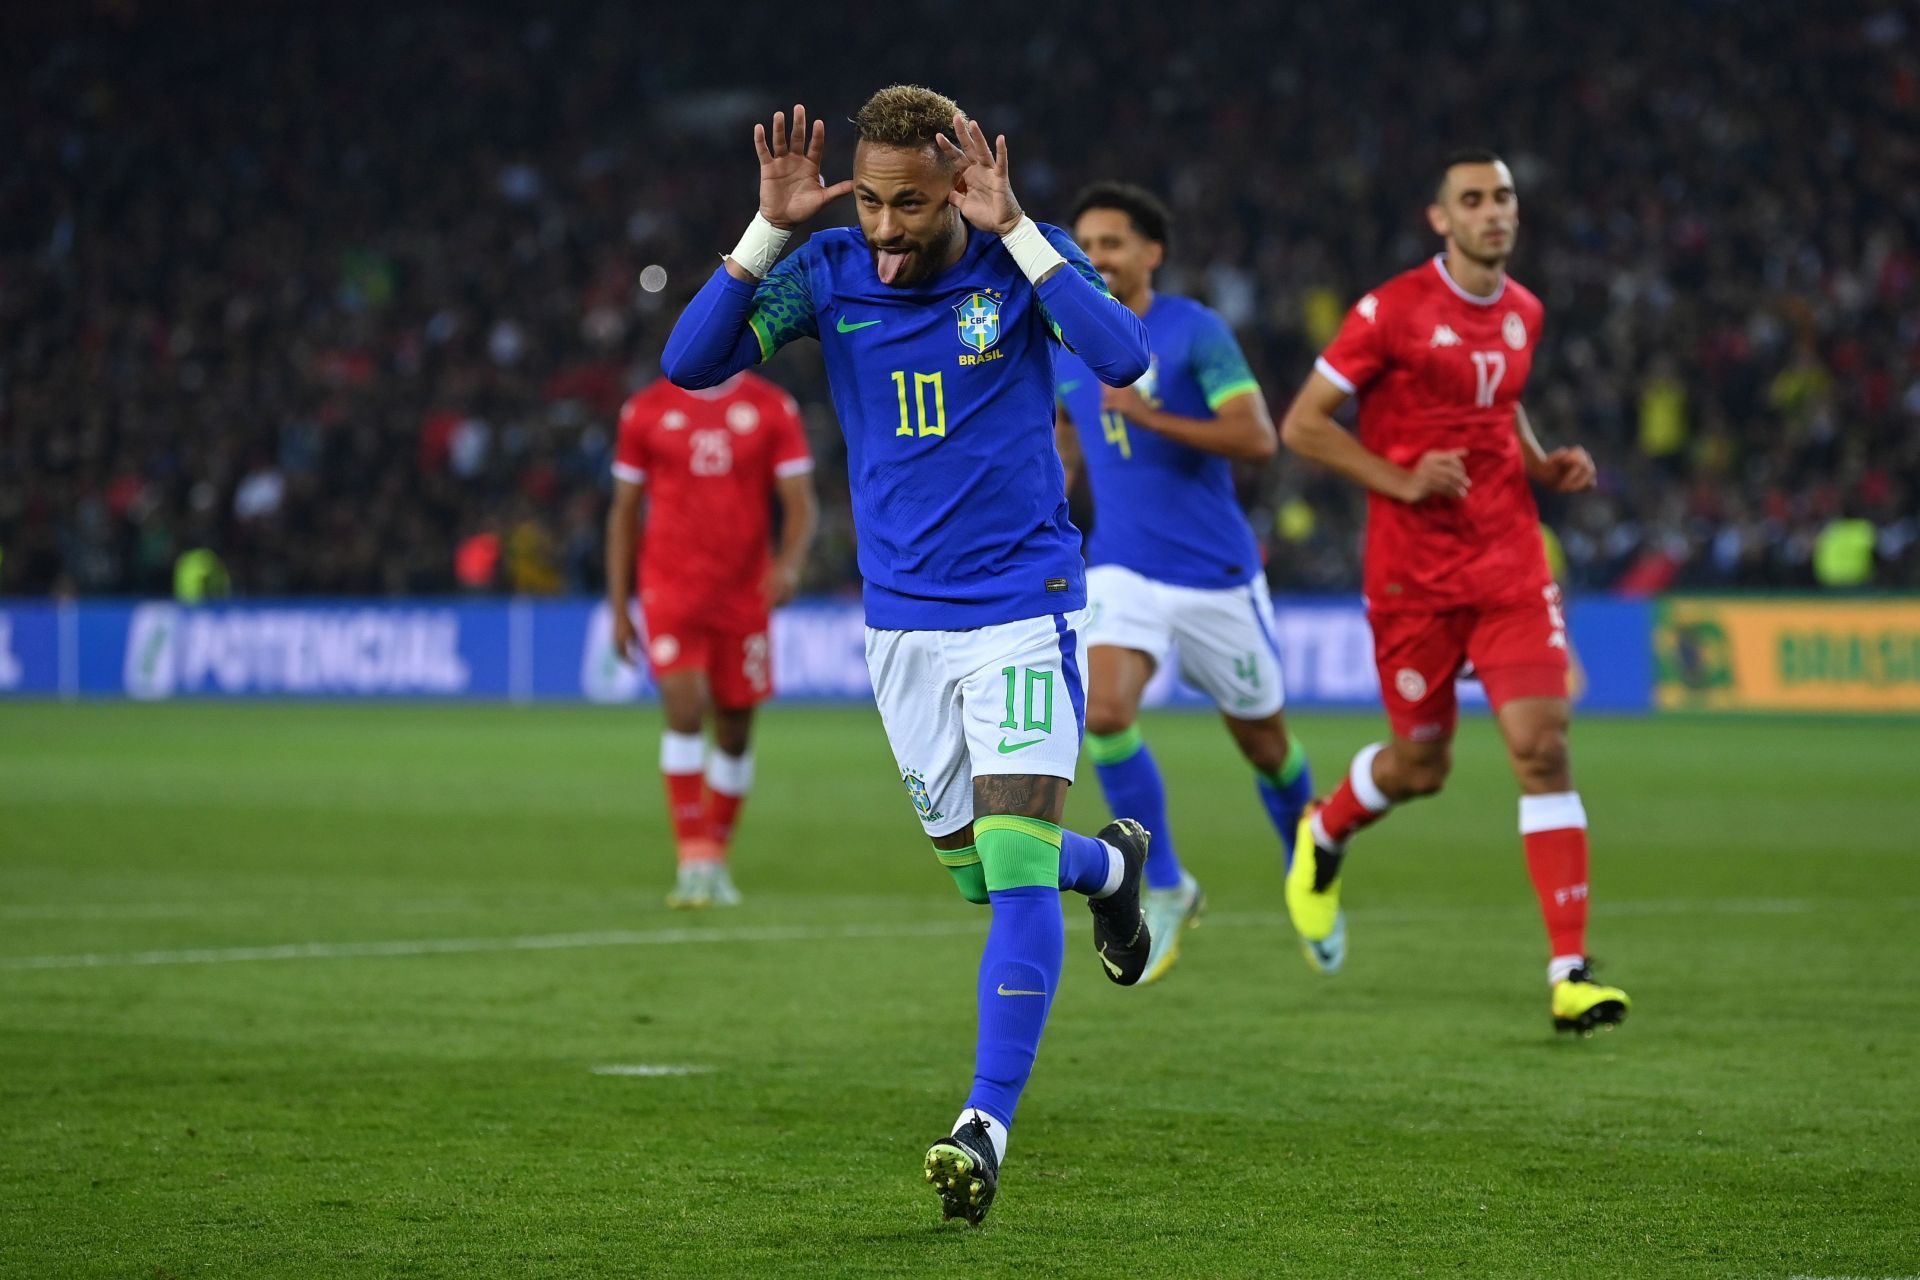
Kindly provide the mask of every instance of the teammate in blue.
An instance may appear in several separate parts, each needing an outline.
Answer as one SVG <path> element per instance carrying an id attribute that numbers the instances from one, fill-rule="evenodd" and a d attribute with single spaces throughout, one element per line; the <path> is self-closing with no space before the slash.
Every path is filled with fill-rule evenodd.
<path id="1" fill-rule="evenodd" d="M 994 144 L 947 97 L 900 84 L 879 91 L 859 110 L 853 179 L 828 186 L 820 175 L 825 129 L 799 106 L 754 131 L 760 166 L 760 210 L 741 242 L 681 315 L 663 355 L 666 376 L 686 388 L 712 386 L 801 336 L 819 339 L 847 447 L 864 591 L 867 659 L 884 728 L 920 822 L 966 900 L 991 905 L 992 917 L 978 977 L 978 1035 L 973 1086 L 954 1129 L 927 1150 L 926 1172 L 948 1216 L 980 1223 L 994 1197 L 1008 1133 L 1064 966 L 1060 889 L 1088 896 L 1098 957 L 1111 980 L 1132 986 L 1143 973 L 1151 942 L 1139 896 L 1149 835 L 1137 821 L 1116 820 L 1091 839 L 1058 826 L 1084 732 L 1085 573 L 1051 434 L 1055 348 L 1070 345 L 1095 377 L 1115 386 L 1134 382 L 1148 367 L 1146 328 L 1114 299 L 1068 235 L 1024 216 L 1010 186 L 1005 137 Z M 845 194 L 854 194 L 860 227 L 821 230 L 776 266 L 791 229 Z"/>
<path id="2" fill-rule="evenodd" d="M 1087 745 L 1112 812 L 1135 816 L 1154 834 L 1147 866 L 1146 910 L 1152 945 L 1143 982 L 1157 981 L 1177 959 L 1181 935 L 1205 906 L 1199 883 L 1182 865 L 1170 838 L 1163 779 L 1136 723 L 1143 687 L 1177 646 L 1181 673 L 1213 699 L 1242 754 L 1254 768 L 1257 791 L 1289 861 L 1294 831 L 1313 793 L 1305 752 L 1282 720 L 1284 692 L 1273 618 L 1258 547 L 1236 501 L 1230 460 L 1264 461 L 1275 454 L 1279 442 L 1263 396 L 1231 331 L 1219 315 L 1196 301 L 1153 291 L 1151 278 L 1166 254 L 1170 217 L 1157 197 L 1133 185 L 1106 181 L 1086 189 L 1073 205 L 1074 236 L 1120 301 L 1146 322 L 1154 357 L 1145 374 L 1129 387 L 1103 386 L 1082 361 L 1068 354 L 1058 363 L 1059 445 L 1071 471 L 1083 465 L 1096 502 L 1087 578 L 1090 604 Z"/>

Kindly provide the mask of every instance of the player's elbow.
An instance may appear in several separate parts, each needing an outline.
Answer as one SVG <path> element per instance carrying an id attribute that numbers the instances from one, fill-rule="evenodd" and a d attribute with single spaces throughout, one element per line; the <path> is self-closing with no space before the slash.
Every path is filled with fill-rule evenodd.
<path id="1" fill-rule="evenodd" d="M 1305 456 L 1311 456 L 1318 424 L 1312 421 L 1310 415 L 1301 411 L 1301 406 L 1295 405 L 1284 415 L 1279 431 L 1279 440 L 1287 449 Z"/>
<path id="2" fill-rule="evenodd" d="M 662 358 L 661 370 L 664 377 L 676 386 L 686 390 L 701 390 L 717 385 L 722 379 L 714 376 L 714 370 L 690 358 L 686 350 L 676 351 L 670 346 Z"/>
<path id="3" fill-rule="evenodd" d="M 661 373 L 669 381 L 682 389 L 695 390 L 710 388 L 725 380 L 727 373 L 722 360 L 716 360 L 703 350 L 697 334 L 684 333 L 684 325 L 677 325 L 669 336 L 661 357 Z"/>
<path id="4" fill-rule="evenodd" d="M 1107 386 L 1122 388 L 1133 386 L 1148 371 L 1151 357 L 1147 349 L 1143 348 L 1137 352 L 1128 351 L 1118 356 L 1110 358 L 1094 369 L 1099 380 Z"/>
<path id="5" fill-rule="evenodd" d="M 1243 461 L 1258 462 L 1269 461 L 1278 454 L 1279 440 L 1272 423 L 1261 420 L 1247 433 L 1239 456 Z"/>

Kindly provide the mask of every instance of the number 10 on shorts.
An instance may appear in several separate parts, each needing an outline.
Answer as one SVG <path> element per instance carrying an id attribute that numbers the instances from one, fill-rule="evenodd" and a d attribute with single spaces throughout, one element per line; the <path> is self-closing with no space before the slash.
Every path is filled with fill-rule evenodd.
<path id="1" fill-rule="evenodd" d="M 1005 717 L 998 727 L 1009 730 L 1035 731 L 1050 734 L 1052 727 L 1052 705 L 1055 674 L 1049 670 L 1008 666 L 1001 671 L 1006 680 L 1005 703 Z M 1024 723 L 1015 722 L 1017 686 L 1024 686 Z M 1041 714 L 1036 717 L 1036 701 Z"/>

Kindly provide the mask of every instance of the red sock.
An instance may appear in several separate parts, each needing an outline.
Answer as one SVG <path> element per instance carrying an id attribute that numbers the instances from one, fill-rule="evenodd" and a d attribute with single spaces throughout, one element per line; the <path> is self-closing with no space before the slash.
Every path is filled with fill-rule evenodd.
<path id="1" fill-rule="evenodd" d="M 1589 855 L 1585 812 L 1576 791 L 1521 798 L 1521 825 L 1526 861 L 1540 904 L 1550 944 L 1550 954 L 1557 967 L 1584 959 L 1589 887 L 1588 882 Z"/>
<path id="2" fill-rule="evenodd" d="M 754 767 L 753 756 L 750 750 L 735 757 L 717 748 L 708 758 L 706 770 L 706 806 L 711 836 L 724 856 L 729 844 L 739 811 L 752 784 Z"/>
<path id="3" fill-rule="evenodd" d="M 1378 820 L 1391 807 L 1391 802 L 1372 779 L 1372 762 L 1386 744 L 1372 744 L 1356 754 L 1347 775 L 1319 810 L 1318 817 L 1322 833 L 1335 844 L 1342 844 L 1353 834 Z"/>
<path id="4" fill-rule="evenodd" d="M 731 837 L 739 811 L 745 799 L 744 795 L 731 795 L 714 789 L 709 785 L 705 792 L 705 804 L 711 837 L 724 853 L 729 846 Z"/>
<path id="5" fill-rule="evenodd" d="M 703 772 L 663 773 L 678 850 L 678 862 L 683 863 L 706 860 L 719 856 L 711 836 L 704 795 L 705 783 Z"/>

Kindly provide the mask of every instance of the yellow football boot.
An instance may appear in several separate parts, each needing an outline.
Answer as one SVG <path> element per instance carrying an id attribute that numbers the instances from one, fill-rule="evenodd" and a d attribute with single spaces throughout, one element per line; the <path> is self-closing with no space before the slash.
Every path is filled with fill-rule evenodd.
<path id="1" fill-rule="evenodd" d="M 1551 1011 L 1556 1031 L 1577 1033 L 1583 1036 L 1591 1036 L 1596 1028 L 1616 1026 L 1623 1021 L 1630 1007 L 1630 999 L 1622 989 L 1596 983 L 1589 966 L 1583 964 L 1551 988 Z"/>
<path id="2" fill-rule="evenodd" d="M 1294 844 L 1294 855 L 1287 871 L 1285 894 L 1290 918 L 1300 938 L 1304 955 L 1315 971 L 1330 975 L 1339 972 L 1346 955 L 1346 926 L 1340 904 L 1340 871 L 1344 853 L 1317 846 L 1312 831 L 1312 821 L 1320 806 L 1310 803 L 1302 816 Z"/>

